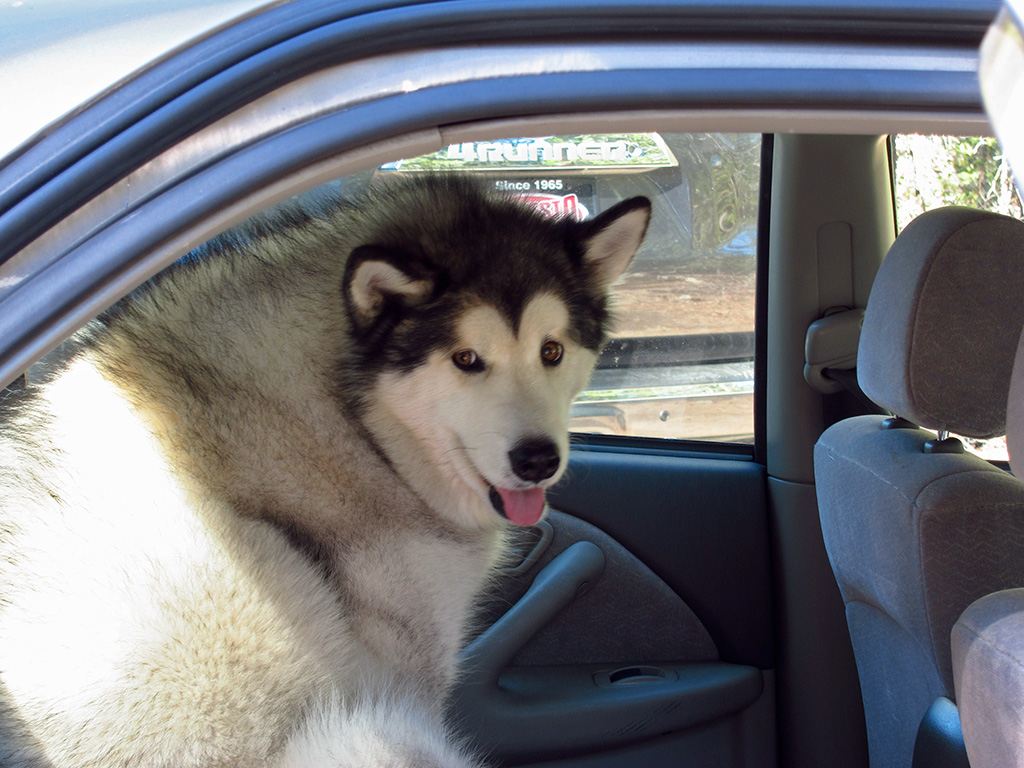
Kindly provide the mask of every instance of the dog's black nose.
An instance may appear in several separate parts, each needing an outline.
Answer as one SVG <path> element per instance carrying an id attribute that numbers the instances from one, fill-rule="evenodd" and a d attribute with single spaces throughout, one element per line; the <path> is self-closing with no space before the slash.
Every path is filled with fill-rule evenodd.
<path id="1" fill-rule="evenodd" d="M 550 440 L 546 438 L 531 438 L 520 441 L 509 453 L 510 464 L 514 472 L 519 478 L 531 482 L 538 482 L 553 476 L 559 468 L 559 454 L 557 446 Z"/>

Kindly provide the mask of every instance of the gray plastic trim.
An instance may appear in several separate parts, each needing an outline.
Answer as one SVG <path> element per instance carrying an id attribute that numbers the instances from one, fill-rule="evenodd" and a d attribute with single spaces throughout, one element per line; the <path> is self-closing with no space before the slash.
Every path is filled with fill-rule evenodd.
<path id="1" fill-rule="evenodd" d="M 464 678 L 454 693 L 453 721 L 486 752 L 514 761 L 576 754 L 643 741 L 671 731 L 709 722 L 752 705 L 763 691 L 763 677 L 757 668 L 721 663 L 672 663 L 635 665 L 651 673 L 631 684 L 612 684 L 612 676 L 622 669 L 599 665 L 505 668 L 524 643 L 596 580 L 604 569 L 604 553 L 592 542 L 580 541 L 569 547 L 543 569 L 522 599 L 463 652 Z"/>

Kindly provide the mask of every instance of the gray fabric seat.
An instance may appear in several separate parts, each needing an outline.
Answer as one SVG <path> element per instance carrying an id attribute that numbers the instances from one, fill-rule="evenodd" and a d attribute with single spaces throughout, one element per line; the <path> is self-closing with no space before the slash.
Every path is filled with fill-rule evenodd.
<path id="1" fill-rule="evenodd" d="M 955 624 L 952 634 L 953 671 L 965 745 L 972 768 L 1024 768 L 1024 587 L 991 594 L 973 603 Z M 1017 478 L 1024 478 L 1024 335 L 1017 352 L 1008 407 L 1007 437 L 1011 466 Z"/>
<path id="2" fill-rule="evenodd" d="M 1003 434 L 1013 357 L 1024 320 L 1024 224 L 1015 220 L 965 208 L 945 208 L 921 215 L 897 239 L 879 270 L 867 307 L 858 353 L 858 380 L 867 397 L 903 419 L 865 416 L 844 420 L 825 431 L 815 449 L 815 474 L 824 541 L 844 602 L 862 690 L 872 768 L 910 768 L 920 720 L 936 697 L 955 695 L 949 632 L 969 603 L 990 592 L 1024 583 L 1024 488 L 1009 474 L 970 454 L 944 452 L 958 443 L 936 444 L 935 435 L 914 425 L 980 438 Z"/>
<path id="3" fill-rule="evenodd" d="M 956 690 L 965 745 L 972 768 L 1021 768 L 1024 764 L 1024 588 L 996 592 L 982 598 L 971 605 L 956 624 L 952 636 Z"/>

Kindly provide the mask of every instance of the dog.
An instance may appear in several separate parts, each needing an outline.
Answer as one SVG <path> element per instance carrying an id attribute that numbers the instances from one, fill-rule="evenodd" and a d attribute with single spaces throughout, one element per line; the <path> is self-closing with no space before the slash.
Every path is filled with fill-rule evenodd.
<path id="1" fill-rule="evenodd" d="M 492 578 L 508 529 L 536 523 L 544 513 L 544 493 L 567 468 L 569 403 L 586 383 L 609 329 L 609 292 L 642 242 L 652 209 L 645 197 L 625 200 L 589 221 L 548 217 L 463 177 L 437 175 L 380 185 L 358 200 L 292 204 L 215 239 L 120 302 L 67 342 L 63 362 L 4 398 L 0 456 L 0 765 L 37 768 L 137 766 L 456 767 L 477 765 L 474 756 L 445 730 L 444 709 L 475 600 Z"/>

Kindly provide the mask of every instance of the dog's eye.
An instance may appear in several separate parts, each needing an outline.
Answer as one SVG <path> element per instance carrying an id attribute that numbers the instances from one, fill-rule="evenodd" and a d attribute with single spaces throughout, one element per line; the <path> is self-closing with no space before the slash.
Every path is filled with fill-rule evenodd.
<path id="1" fill-rule="evenodd" d="M 556 341 L 550 340 L 541 345 L 541 357 L 542 361 L 545 365 L 552 366 L 558 365 L 562 358 L 563 354 L 563 345 Z"/>
<path id="2" fill-rule="evenodd" d="M 469 349 L 466 349 L 455 352 L 452 356 L 453 363 L 461 370 L 469 372 L 476 372 L 484 370 L 484 364 L 475 351 Z"/>

